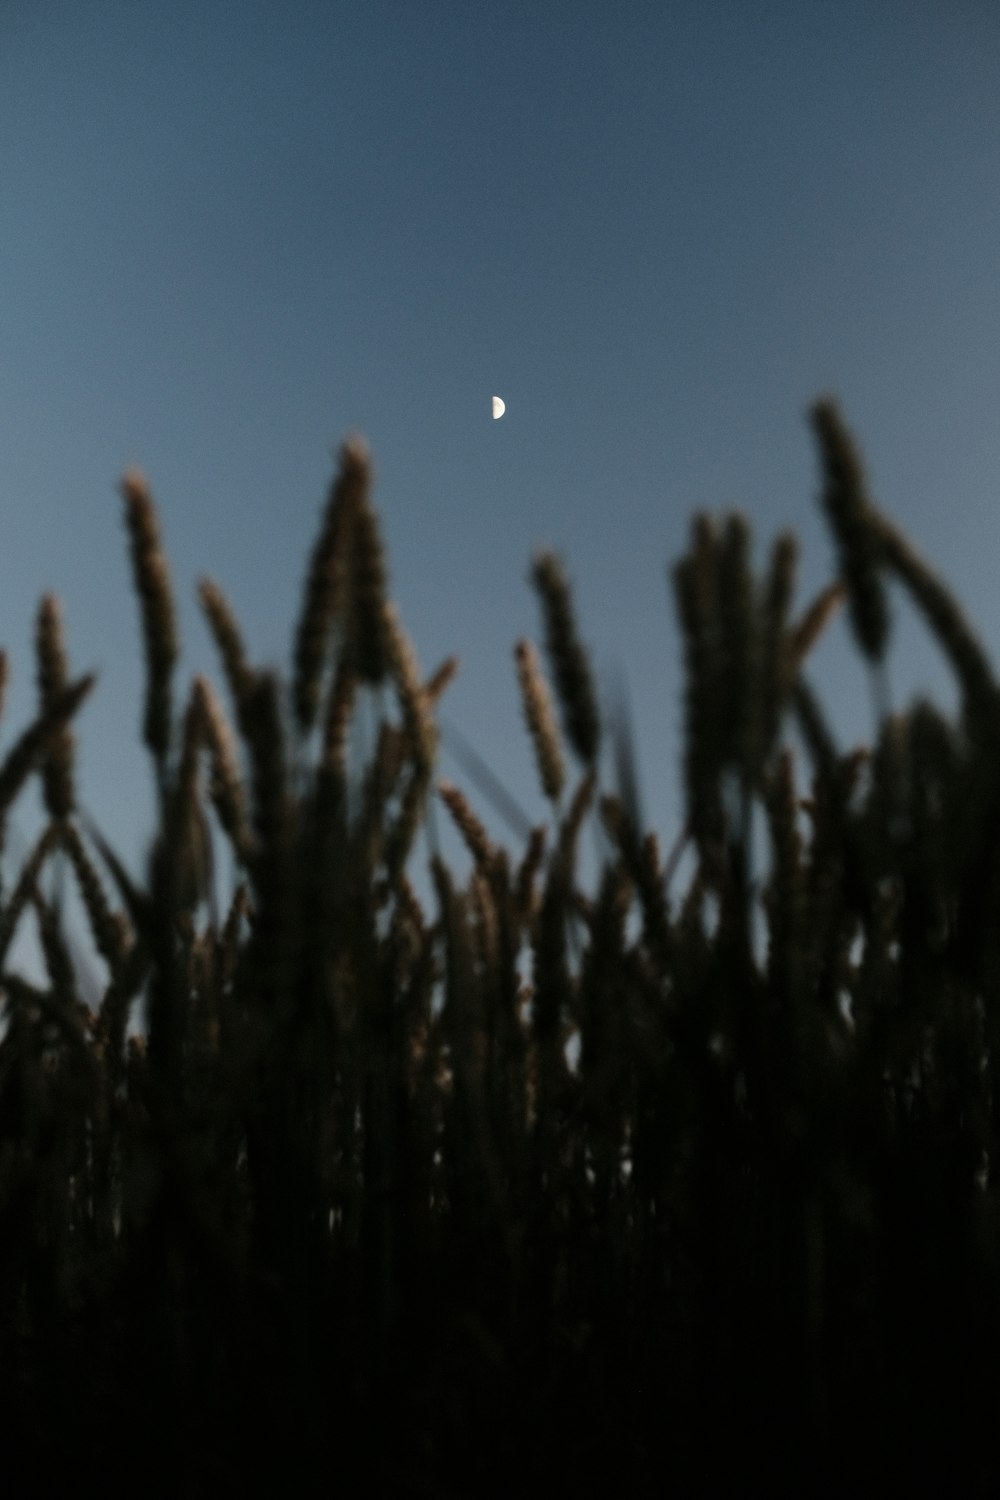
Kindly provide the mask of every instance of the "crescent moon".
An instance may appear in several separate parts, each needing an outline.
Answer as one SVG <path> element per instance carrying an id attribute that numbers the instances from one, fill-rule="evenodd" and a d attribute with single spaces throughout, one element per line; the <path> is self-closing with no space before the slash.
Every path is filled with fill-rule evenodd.
<path id="1" fill-rule="evenodd" d="M 492 398 L 492 415 L 494 420 L 498 420 L 504 415 L 505 409 L 505 402 L 498 396 L 494 395 Z"/>

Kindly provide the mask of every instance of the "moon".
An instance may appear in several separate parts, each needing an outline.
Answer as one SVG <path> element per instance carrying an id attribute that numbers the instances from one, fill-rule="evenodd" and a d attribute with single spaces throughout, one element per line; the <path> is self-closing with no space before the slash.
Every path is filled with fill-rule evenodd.
<path id="1" fill-rule="evenodd" d="M 494 395 L 492 398 L 492 415 L 494 420 L 498 420 L 504 415 L 505 409 L 505 402 L 498 396 Z"/>

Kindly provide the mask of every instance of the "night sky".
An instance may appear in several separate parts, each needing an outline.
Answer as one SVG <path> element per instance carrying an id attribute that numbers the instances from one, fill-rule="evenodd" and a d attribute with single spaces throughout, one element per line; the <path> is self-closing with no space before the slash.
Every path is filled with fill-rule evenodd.
<path id="1" fill-rule="evenodd" d="M 541 544 L 563 556 L 602 685 L 624 680 L 635 730 L 645 819 L 669 847 L 680 828 L 681 654 L 669 569 L 687 547 L 692 513 L 740 508 L 751 520 L 761 569 L 778 532 L 791 527 L 802 542 L 798 611 L 832 575 L 835 553 L 817 504 L 820 472 L 805 413 L 819 393 L 836 394 L 866 454 L 874 495 L 957 591 L 994 657 L 1000 644 L 1000 14 L 990 0 L 586 3 L 377 3 L 58 3 L 0 0 L 0 640 L 13 668 L 0 734 L 2 755 L 37 712 L 33 634 L 41 595 L 61 598 L 73 676 L 96 669 L 101 680 L 76 719 L 79 800 L 137 875 L 156 818 L 152 763 L 140 740 L 145 663 L 117 482 L 133 463 L 149 476 L 172 569 L 184 650 L 175 688 L 178 720 L 194 673 L 204 670 L 230 705 L 195 585 L 206 574 L 222 585 L 242 622 L 252 659 L 288 670 L 303 581 L 341 439 L 359 430 L 372 447 L 393 594 L 426 673 L 455 651 L 463 663 L 442 712 L 536 821 L 546 814 L 518 699 L 513 644 L 542 633 L 527 569 Z M 836 621 L 808 669 L 845 749 L 872 739 L 872 698 L 845 620 Z M 889 679 L 894 709 L 922 691 L 953 710 L 954 686 L 936 645 L 897 591 Z M 8 888 L 42 819 L 36 784 L 17 803 L 3 858 Z M 499 840 L 521 847 L 445 744 L 439 771 L 464 787 Z M 219 899 L 232 893 L 223 860 Z"/>

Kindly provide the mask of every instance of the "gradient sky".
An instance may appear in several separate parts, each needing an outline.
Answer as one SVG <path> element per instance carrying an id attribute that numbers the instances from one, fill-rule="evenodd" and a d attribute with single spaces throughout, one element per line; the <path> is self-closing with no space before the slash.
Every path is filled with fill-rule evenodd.
<path id="1" fill-rule="evenodd" d="M 645 817 L 669 846 L 680 827 L 681 656 L 668 570 L 686 548 L 694 511 L 740 508 L 751 518 L 761 567 L 776 533 L 790 526 L 802 541 L 798 608 L 831 578 L 835 554 L 817 505 L 818 464 L 804 413 L 820 392 L 837 394 L 866 455 L 875 495 L 958 591 L 995 659 L 1000 640 L 1000 14 L 992 0 L 772 0 L 682 0 L 299 3 L 289 0 L 161 4 L 0 0 L 0 638 L 14 673 L 0 730 L 1 754 L 36 714 L 34 630 L 40 596 L 54 590 L 63 604 L 73 675 L 97 669 L 100 683 L 76 719 L 79 798 L 133 871 L 141 871 L 155 819 L 152 766 L 140 738 L 145 669 L 117 480 L 134 463 L 149 475 L 172 568 L 184 650 L 177 682 L 178 713 L 195 672 L 206 671 L 225 698 L 225 682 L 195 591 L 203 574 L 222 584 L 242 621 L 253 661 L 287 667 L 303 581 L 340 439 L 357 429 L 371 441 L 394 596 L 426 672 L 457 651 L 463 666 L 442 710 L 536 820 L 545 814 L 517 696 L 513 643 L 541 628 L 527 567 L 539 544 L 557 548 L 572 578 L 581 626 L 603 679 L 623 670 L 634 724 Z M 846 747 L 872 737 L 869 685 L 842 620 L 813 657 L 810 674 Z M 924 691 L 951 710 L 955 692 L 938 650 L 903 599 L 894 594 L 893 707 Z M 18 802 L 3 861 L 8 884 L 42 818 L 35 785 Z M 464 785 L 497 837 L 516 841 L 446 748 L 440 772 Z M 489 417 L 494 392 L 508 403 L 501 422 Z"/>

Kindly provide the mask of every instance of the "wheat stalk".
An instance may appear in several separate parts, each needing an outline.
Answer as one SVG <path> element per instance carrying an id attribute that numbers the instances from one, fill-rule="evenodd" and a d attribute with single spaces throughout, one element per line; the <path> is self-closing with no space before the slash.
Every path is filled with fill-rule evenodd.
<path id="1" fill-rule="evenodd" d="M 535 750 L 543 791 L 553 803 L 557 803 L 564 787 L 566 774 L 551 697 L 534 647 L 531 642 L 521 639 L 515 647 L 515 657 L 525 719 Z"/>

